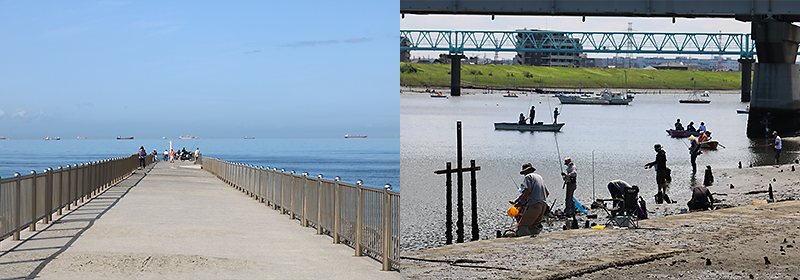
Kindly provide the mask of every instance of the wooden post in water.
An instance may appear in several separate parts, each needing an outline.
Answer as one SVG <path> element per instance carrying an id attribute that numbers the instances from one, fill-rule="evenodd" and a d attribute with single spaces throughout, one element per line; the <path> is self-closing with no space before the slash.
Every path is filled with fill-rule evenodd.
<path id="1" fill-rule="evenodd" d="M 456 243 L 464 243 L 464 234 L 463 187 L 463 172 L 471 172 L 472 178 L 471 184 L 472 188 L 472 231 L 473 235 L 472 240 L 478 240 L 477 206 L 476 187 L 475 171 L 480 170 L 480 166 L 475 166 L 475 161 L 471 160 L 471 168 L 462 168 L 461 161 L 462 161 L 461 122 L 457 120 L 457 151 L 458 165 L 457 169 L 452 169 L 451 161 L 446 163 L 446 169 L 434 171 L 435 174 L 446 174 L 446 230 L 445 234 L 446 240 L 446 244 L 452 244 L 452 173 L 457 173 L 457 181 L 458 185 L 457 194 L 458 198 L 457 205 L 458 208 L 457 227 L 456 231 L 457 235 Z"/>

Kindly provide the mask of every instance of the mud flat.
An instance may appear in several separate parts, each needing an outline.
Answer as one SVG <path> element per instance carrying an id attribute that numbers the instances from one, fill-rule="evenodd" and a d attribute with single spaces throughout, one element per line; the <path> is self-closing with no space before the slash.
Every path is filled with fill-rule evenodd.
<path id="1" fill-rule="evenodd" d="M 800 194 L 800 169 L 798 164 L 714 171 L 717 183 L 709 188 L 723 209 L 677 214 L 689 198 L 678 198 L 678 204 L 647 205 L 654 216 L 667 215 L 659 218 L 640 221 L 640 229 L 581 229 L 552 232 L 533 237 L 491 239 L 403 253 L 401 274 L 408 279 L 602 279 L 625 278 L 637 279 L 654 278 L 685 279 L 787 279 L 800 278 L 800 211 L 800 201 L 795 200 Z M 774 203 L 751 204 L 769 199 L 768 188 L 772 184 Z"/>

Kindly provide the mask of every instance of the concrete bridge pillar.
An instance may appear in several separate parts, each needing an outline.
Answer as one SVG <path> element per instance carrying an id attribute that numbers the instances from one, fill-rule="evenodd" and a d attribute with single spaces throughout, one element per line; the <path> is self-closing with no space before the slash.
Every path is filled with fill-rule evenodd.
<path id="1" fill-rule="evenodd" d="M 747 130 L 748 137 L 764 137 L 765 129 L 761 122 L 766 114 L 770 113 L 769 130 L 776 130 L 782 135 L 788 135 L 800 131 L 800 71 L 795 63 L 798 46 L 800 42 L 800 27 L 792 25 L 791 23 L 772 20 L 765 20 L 752 22 L 752 31 L 756 44 L 758 63 L 755 68 Z"/>
<path id="2" fill-rule="evenodd" d="M 460 96 L 460 77 L 461 77 L 460 73 L 461 59 L 465 58 L 465 55 L 455 54 L 449 54 L 448 56 L 451 61 L 451 96 Z"/>
<path id="3" fill-rule="evenodd" d="M 741 71 L 742 71 L 741 94 L 741 102 L 750 102 L 751 98 L 751 78 L 752 66 L 756 59 L 748 58 L 742 58 L 737 61 L 740 62 L 742 66 Z"/>

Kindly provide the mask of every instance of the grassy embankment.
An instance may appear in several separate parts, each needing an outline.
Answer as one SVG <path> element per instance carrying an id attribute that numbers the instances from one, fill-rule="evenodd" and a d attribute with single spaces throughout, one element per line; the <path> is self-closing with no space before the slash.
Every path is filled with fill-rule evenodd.
<path id="1" fill-rule="evenodd" d="M 540 87 L 540 80 L 544 88 L 578 88 L 580 82 L 584 88 L 625 88 L 625 74 L 622 69 L 546 67 L 515 65 L 461 65 L 461 82 L 462 86 L 495 87 L 528 87 L 535 88 Z M 692 89 L 696 80 L 698 90 L 735 90 L 741 88 L 741 72 L 686 71 L 678 70 L 651 70 L 627 69 L 627 78 L 628 88 L 635 89 Z M 400 67 L 401 73 L 400 85 L 419 86 L 450 86 L 450 64 L 433 64 L 401 63 Z"/>

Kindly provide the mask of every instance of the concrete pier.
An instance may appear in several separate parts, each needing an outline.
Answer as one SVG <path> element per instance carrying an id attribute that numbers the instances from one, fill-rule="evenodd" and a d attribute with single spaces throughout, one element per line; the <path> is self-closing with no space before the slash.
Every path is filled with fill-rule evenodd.
<path id="1" fill-rule="evenodd" d="M 0 279 L 108 279 L 131 278 L 170 279 L 402 279 L 397 271 L 383 272 L 380 261 L 365 257 L 355 257 L 352 248 L 342 244 L 332 244 L 331 236 L 317 235 L 315 229 L 300 226 L 298 220 L 291 220 L 236 190 L 209 173 L 190 163 L 160 162 L 136 173 L 61 216 L 55 216 L 52 224 L 40 225 L 37 232 L 22 232 L 22 241 L 4 240 L 0 242 Z"/>

